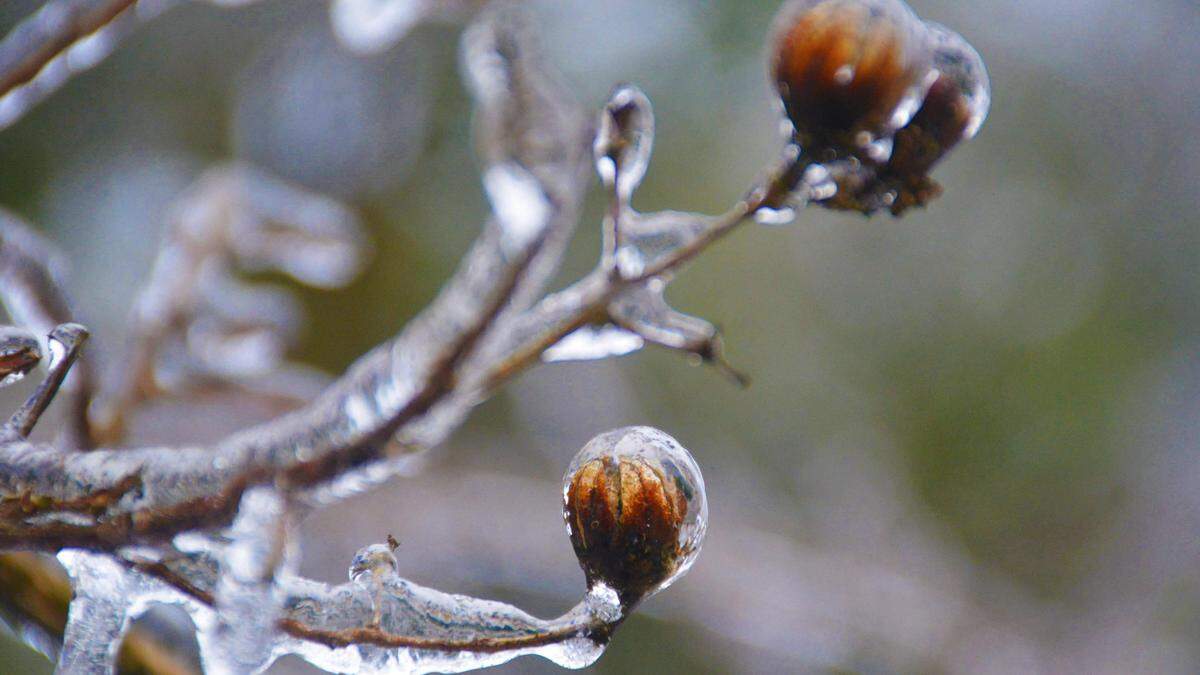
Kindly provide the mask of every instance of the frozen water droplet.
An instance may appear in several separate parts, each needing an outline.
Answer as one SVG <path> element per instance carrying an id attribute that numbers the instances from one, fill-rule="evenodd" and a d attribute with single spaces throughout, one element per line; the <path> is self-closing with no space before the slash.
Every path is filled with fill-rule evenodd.
<path id="1" fill-rule="evenodd" d="M 961 35 L 937 23 L 926 22 L 933 36 L 935 48 L 934 55 L 934 67 L 938 73 L 952 79 L 967 102 L 969 110 L 969 121 L 963 133 L 963 140 L 969 140 L 977 134 L 985 120 L 989 111 L 991 99 L 989 78 L 982 57 Z"/>
<path id="2" fill-rule="evenodd" d="M 623 278 L 634 278 L 640 276 L 646 268 L 646 257 L 638 247 L 637 245 L 623 245 L 618 248 L 615 258 L 616 265 L 619 272 Z"/>
<path id="3" fill-rule="evenodd" d="M 335 0 L 330 7 L 330 17 L 335 34 L 350 49 L 361 54 L 377 53 L 387 49 L 398 42 L 434 8 L 435 3 L 428 0 Z"/>
<path id="4" fill-rule="evenodd" d="M 390 546 L 383 544 L 373 544 L 359 550 L 354 557 L 348 571 L 350 580 L 359 584 L 368 584 L 379 578 L 396 575 L 399 566 Z"/>
<path id="5" fill-rule="evenodd" d="M 781 226 L 791 224 L 794 220 L 796 216 L 795 209 L 788 207 L 783 208 L 760 208 L 754 214 L 755 219 L 759 224 L 774 226 Z"/>
<path id="6" fill-rule="evenodd" d="M 0 388 L 13 384 L 19 381 L 39 363 L 42 357 L 39 340 L 32 334 L 22 329 L 12 327 L 0 326 Z"/>
<path id="7" fill-rule="evenodd" d="M 623 611 L 619 596 L 615 590 L 603 582 L 597 582 L 588 590 L 584 603 L 588 612 L 598 619 L 606 623 L 615 623 L 623 617 Z"/>
<path id="8" fill-rule="evenodd" d="M 881 164 L 886 163 L 893 153 L 894 145 L 894 138 L 890 136 L 877 139 L 869 143 L 866 147 L 867 156 L 872 160 Z"/>
<path id="9" fill-rule="evenodd" d="M 806 169 L 801 181 L 802 185 L 808 193 L 807 198 L 813 201 L 819 201 L 832 198 L 837 194 L 838 186 L 832 174 L 826 166 L 819 164 L 813 164 Z"/>
<path id="10" fill-rule="evenodd" d="M 62 327 L 56 328 L 49 336 L 47 342 L 49 357 L 47 363 L 48 368 L 52 370 L 56 369 L 61 361 L 67 356 L 70 350 L 67 341 L 77 339 L 79 334 L 74 329 L 75 325 L 71 324 L 67 324 Z"/>
<path id="11" fill-rule="evenodd" d="M 648 168 L 654 140 L 654 116 L 650 101 L 639 89 L 630 85 L 622 85 L 614 90 L 601 114 L 599 127 L 594 144 L 598 172 L 606 184 L 611 187 L 615 179 L 617 193 L 623 202 L 628 202 L 637 186 L 642 182 Z"/>
<path id="12" fill-rule="evenodd" d="M 502 245 L 507 252 L 514 253 L 521 251 L 540 235 L 549 222 L 552 209 L 549 202 L 536 177 L 515 163 L 504 163 L 489 167 L 483 175 L 484 186 L 502 233 Z"/>
<path id="13" fill-rule="evenodd" d="M 651 427 L 627 427 L 596 436 L 573 458 L 564 478 L 564 517 L 571 540 L 591 588 L 602 583 L 616 592 L 625 608 L 669 586 L 690 568 L 699 552 L 707 525 L 707 505 L 702 475 L 690 453 L 671 436 Z"/>
<path id="14" fill-rule="evenodd" d="M 375 544 L 359 550 L 353 559 L 348 572 L 351 581 L 369 594 L 372 608 L 371 626 L 379 626 L 382 620 L 382 596 L 386 582 L 397 579 L 398 564 L 391 545 Z"/>
<path id="15" fill-rule="evenodd" d="M 592 664 L 604 653 L 604 646 L 587 637 L 580 637 L 539 649 L 537 653 L 561 667 L 571 669 L 582 669 Z"/>
<path id="16" fill-rule="evenodd" d="M 642 348 L 644 344 L 644 339 L 632 332 L 616 326 L 586 326 L 571 333 L 543 353 L 542 359 L 546 362 L 576 361 L 593 360 L 630 354 Z"/>

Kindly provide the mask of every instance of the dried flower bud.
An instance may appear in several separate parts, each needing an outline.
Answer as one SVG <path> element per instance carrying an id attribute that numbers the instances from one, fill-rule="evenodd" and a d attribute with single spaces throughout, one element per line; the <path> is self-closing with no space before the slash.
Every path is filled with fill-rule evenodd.
<path id="1" fill-rule="evenodd" d="M 564 516 L 573 546 L 590 588 L 601 583 L 614 590 L 626 608 L 669 585 L 689 568 L 698 554 L 708 518 L 702 477 L 691 455 L 669 435 L 649 427 L 628 427 L 597 436 L 584 447 L 572 462 L 564 479 Z"/>
<path id="2" fill-rule="evenodd" d="M 926 29 L 908 7 L 899 0 L 792 0 L 782 8 L 777 18 L 771 58 L 772 75 L 800 145 L 811 153 L 840 155 L 868 151 L 871 144 L 907 123 L 929 84 L 932 55 Z"/>

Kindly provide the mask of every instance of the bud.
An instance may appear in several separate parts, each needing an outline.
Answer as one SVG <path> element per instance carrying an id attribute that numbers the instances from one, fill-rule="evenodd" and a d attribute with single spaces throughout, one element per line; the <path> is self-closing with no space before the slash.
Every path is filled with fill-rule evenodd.
<path id="1" fill-rule="evenodd" d="M 0 326 L 0 387 L 15 383 L 20 380 L 40 362 L 42 355 L 39 340 L 32 334 L 19 328 L 4 326 Z"/>
<path id="2" fill-rule="evenodd" d="M 952 148 L 976 135 L 986 116 L 990 100 L 988 79 L 981 57 L 961 36 L 939 25 L 922 21 L 900 0 L 790 0 L 779 13 L 772 53 L 772 72 L 794 132 L 794 139 L 805 151 L 781 188 L 794 189 L 797 178 L 814 163 L 823 164 L 831 189 L 811 190 L 810 198 L 826 208 L 871 213 L 884 208 L 897 215 L 914 206 L 922 206 L 940 194 L 941 188 L 928 174 Z"/>
<path id="3" fill-rule="evenodd" d="M 691 455 L 677 441 L 661 431 L 647 427 L 628 427 L 597 436 L 576 455 L 564 479 L 564 516 L 574 549 L 587 579 L 589 590 L 600 583 L 614 590 L 625 608 L 664 588 L 688 570 L 698 554 L 707 523 L 707 509 L 702 477 Z"/>
<path id="4" fill-rule="evenodd" d="M 859 154 L 907 123 L 929 84 L 932 57 L 927 30 L 909 8 L 899 0 L 793 0 L 784 5 L 777 18 L 771 56 L 772 75 L 799 143 L 811 154 L 822 155 Z"/>

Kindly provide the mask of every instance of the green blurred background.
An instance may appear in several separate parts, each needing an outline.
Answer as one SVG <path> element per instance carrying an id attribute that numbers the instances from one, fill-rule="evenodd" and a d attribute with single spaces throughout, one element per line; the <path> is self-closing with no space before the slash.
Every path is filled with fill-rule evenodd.
<path id="1" fill-rule="evenodd" d="M 571 456 L 591 435 L 622 424 L 647 423 L 668 430 L 692 450 L 705 472 L 712 515 L 708 543 L 692 573 L 629 620 L 595 669 L 606 672 L 1197 672 L 1200 668 L 1200 239 L 1200 7 L 1190 0 L 912 1 L 918 14 L 959 30 L 984 56 L 992 76 L 994 106 L 982 133 L 937 170 L 946 196 L 901 220 L 807 212 L 785 229 L 751 226 L 707 253 L 671 286 L 674 305 L 722 325 L 731 361 L 755 379 L 745 391 L 673 354 L 652 350 L 610 362 L 539 367 L 482 407 L 448 446 L 430 453 L 421 472 L 313 516 L 305 525 L 304 573 L 339 582 L 355 549 L 392 531 L 402 542 L 401 571 L 419 583 L 511 601 L 542 615 L 557 614 L 578 600 L 583 585 L 559 516 L 559 478 Z M 76 78 L 0 137 L 0 203 L 46 230 L 72 256 L 74 295 L 104 352 L 119 344 L 132 296 L 148 272 L 170 203 L 206 166 L 237 157 L 352 204 L 369 225 L 376 253 L 368 272 L 344 291 L 302 294 L 311 316 L 295 358 L 335 373 L 396 330 L 434 295 L 485 215 L 457 61 L 457 25 L 427 24 L 381 57 L 356 58 L 337 47 L 321 1 L 264 0 L 238 9 L 188 2 L 147 24 L 98 67 Z M 774 0 L 546 0 L 532 3 L 545 44 L 580 99 L 594 108 L 617 81 L 641 85 L 656 106 L 659 133 L 651 171 L 636 200 L 640 209 L 724 210 L 777 154 L 776 125 L 763 60 Z M 601 201 L 594 197 L 560 282 L 583 273 L 595 262 Z M 31 672 L 16 660 L 35 658 L 11 641 L 0 644 L 0 672 Z M 0 33 L 37 7 L 31 0 L 0 2 Z M 553 672 L 549 663 L 526 657 L 500 669 L 506 672 Z M 271 672 L 312 672 L 287 658 Z"/>

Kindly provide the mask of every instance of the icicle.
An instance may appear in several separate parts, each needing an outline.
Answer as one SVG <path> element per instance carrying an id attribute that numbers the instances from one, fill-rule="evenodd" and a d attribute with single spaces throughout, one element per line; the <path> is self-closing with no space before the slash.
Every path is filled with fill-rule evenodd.
<path id="1" fill-rule="evenodd" d="M 67 626 L 56 672 L 65 675 L 81 673 L 96 674 L 116 672 L 116 659 L 123 635 L 132 620 L 130 613 L 132 591 L 127 573 L 118 562 L 109 556 L 78 550 L 64 550 L 58 554 L 58 559 L 65 567 L 72 581 L 73 597 L 69 607 Z"/>
<path id="2" fill-rule="evenodd" d="M 258 672 L 270 665 L 281 609 L 282 596 L 277 584 L 277 576 L 287 567 L 286 542 L 286 508 L 284 497 L 273 488 L 254 488 L 244 493 L 235 522 L 227 532 L 230 542 L 219 551 L 220 575 L 216 591 L 216 610 L 201 628 L 199 638 L 202 656 L 207 672 L 218 675 Z"/>

